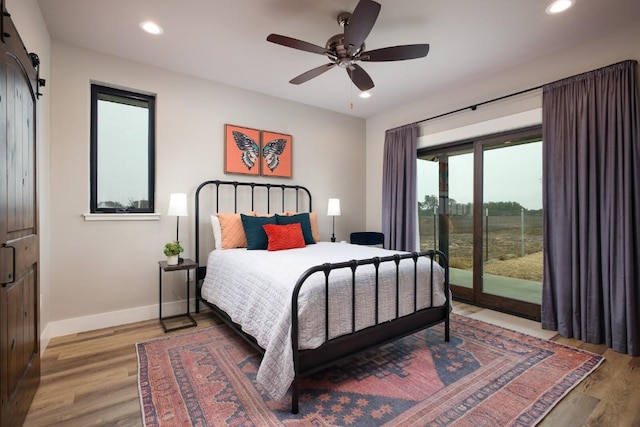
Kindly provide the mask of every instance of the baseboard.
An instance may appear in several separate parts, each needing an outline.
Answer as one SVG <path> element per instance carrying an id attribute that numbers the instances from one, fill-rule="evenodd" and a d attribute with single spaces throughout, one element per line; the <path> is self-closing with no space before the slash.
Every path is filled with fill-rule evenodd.
<path id="1" fill-rule="evenodd" d="M 78 333 L 153 319 L 158 319 L 158 304 L 123 310 L 103 313 L 87 316 L 48 322 L 42 331 L 41 336 L 41 354 L 44 354 L 50 340 L 55 337 Z M 163 316 L 169 316 L 185 312 L 185 300 L 166 303 L 162 305 Z M 195 299 L 191 299 L 189 304 L 191 313 L 195 310 Z"/>
<path id="2" fill-rule="evenodd" d="M 46 349 L 51 338 L 49 324 L 51 323 L 47 323 L 46 327 L 41 331 L 40 344 L 40 352 L 41 356 L 45 354 L 44 353 Z"/>

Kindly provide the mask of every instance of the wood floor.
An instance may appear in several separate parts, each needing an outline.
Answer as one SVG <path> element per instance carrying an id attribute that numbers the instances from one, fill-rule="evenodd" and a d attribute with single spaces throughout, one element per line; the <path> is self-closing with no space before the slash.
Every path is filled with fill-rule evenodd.
<path id="1" fill-rule="evenodd" d="M 137 360 L 135 343 L 166 335 L 156 319 L 142 322 L 61 337 L 52 338 L 42 359 L 42 376 L 41 383 L 25 422 L 25 427 L 80 426 L 143 426 L 137 384 Z M 632 357 L 614 352 L 602 345 L 585 344 L 575 340 L 556 337 L 554 341 L 604 355 L 606 359 L 600 367 L 566 396 L 538 426 L 604 426 L 609 427 L 640 426 L 640 357 Z M 198 328 L 210 326 L 219 322 L 211 315 L 203 313 L 194 316 L 198 323 Z M 475 310 L 473 306 L 464 306 L 462 312 Z"/>

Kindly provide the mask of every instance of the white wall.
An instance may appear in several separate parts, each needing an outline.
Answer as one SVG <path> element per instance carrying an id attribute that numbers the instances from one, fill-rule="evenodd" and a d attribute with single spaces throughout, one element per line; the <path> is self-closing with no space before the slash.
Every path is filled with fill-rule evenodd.
<path id="1" fill-rule="evenodd" d="M 222 155 L 223 124 L 228 123 L 292 134 L 294 143 L 294 179 L 282 181 L 306 185 L 312 190 L 323 238 L 331 236 L 331 220 L 323 213 L 328 197 L 340 197 L 343 215 L 336 221 L 337 239 L 346 239 L 350 231 L 357 229 L 380 230 L 381 215 L 382 156 L 385 130 L 475 103 L 549 82 L 626 59 L 640 59 L 640 27 L 622 29 L 616 33 L 572 49 L 548 55 L 482 80 L 443 90 L 427 99 L 395 109 L 366 121 L 286 101 L 128 61 L 50 41 L 36 0 L 6 0 L 6 5 L 28 49 L 37 53 L 41 60 L 41 75 L 48 80 L 38 105 L 38 144 L 41 257 L 40 280 L 42 301 L 41 328 L 51 327 L 45 337 L 154 317 L 157 311 L 157 260 L 162 259 L 161 247 L 173 236 L 176 220 L 165 216 L 170 192 L 188 192 L 191 198 L 199 182 L 208 179 L 241 179 L 245 177 L 223 174 Z M 125 222 L 86 222 L 81 215 L 89 210 L 89 82 L 95 80 L 156 93 L 158 98 L 156 205 L 162 216 L 159 221 Z M 421 134 L 429 134 L 540 107 L 540 93 L 485 106 L 428 123 Z M 193 217 L 181 220 L 181 237 L 187 248 L 186 256 L 192 256 Z M 180 288 L 165 295 L 165 301 L 184 298 Z"/>
<path id="2" fill-rule="evenodd" d="M 363 228 L 365 215 L 365 168 L 362 155 L 365 149 L 365 120 L 355 118 L 203 80 L 71 46 L 54 41 L 52 46 L 51 95 L 51 246 L 51 336 L 157 316 L 158 290 L 158 260 L 163 259 L 162 248 L 166 242 L 174 238 L 176 218 L 166 216 L 170 192 L 187 192 L 191 202 L 197 185 L 208 179 L 251 180 L 244 176 L 223 174 L 223 132 L 226 123 L 286 133 L 293 136 L 293 179 L 273 179 L 268 181 L 306 185 L 312 192 L 322 238 L 329 240 L 332 222 L 326 215 L 327 198 L 338 197 L 342 200 L 342 216 L 335 222 L 338 239 L 345 239 L 349 231 Z M 162 215 L 160 221 L 85 221 L 83 215 L 89 208 L 89 110 L 91 80 L 157 94 L 156 189 L 156 211 Z M 180 239 L 186 249 L 185 257 L 194 257 L 193 240 L 194 217 L 191 211 L 189 217 L 180 219 Z M 184 298 L 184 288 L 176 281 L 175 291 L 165 292 L 164 301 Z"/>
<path id="3" fill-rule="evenodd" d="M 606 37 L 590 41 L 571 49 L 556 52 L 542 57 L 534 58 L 529 62 L 506 70 L 488 78 L 461 85 L 455 88 L 449 88 L 422 100 L 393 110 L 368 119 L 366 127 L 367 141 L 366 199 L 367 203 L 366 216 L 366 229 L 371 230 L 381 230 L 381 193 L 384 138 L 386 130 L 434 116 L 505 95 L 541 85 L 628 59 L 640 60 L 640 26 L 636 25 L 619 31 Z M 421 135 L 436 133 L 492 119 L 535 109 L 541 107 L 541 91 L 536 91 L 528 94 L 480 107 L 475 111 L 469 110 L 422 124 Z"/>
<path id="4" fill-rule="evenodd" d="M 40 90 L 43 94 L 37 103 L 36 141 L 37 140 L 38 183 L 40 251 L 40 258 L 39 273 L 41 302 L 40 321 L 41 330 L 45 329 L 50 317 L 50 231 L 51 227 L 50 219 L 49 157 L 50 95 L 48 86 L 50 81 L 51 41 L 38 5 L 36 0 L 5 0 L 5 6 L 16 26 L 23 42 L 28 51 L 38 54 L 40 61 L 40 77 L 45 79 L 48 85 Z M 42 347 L 47 347 L 45 342 Z"/>

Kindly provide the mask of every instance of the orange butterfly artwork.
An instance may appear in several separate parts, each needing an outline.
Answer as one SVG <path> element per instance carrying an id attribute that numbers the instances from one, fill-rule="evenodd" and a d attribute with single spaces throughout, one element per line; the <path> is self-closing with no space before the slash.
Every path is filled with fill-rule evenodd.
<path id="1" fill-rule="evenodd" d="M 260 175 L 260 149 L 259 145 L 260 137 L 260 130 L 249 128 L 226 124 L 225 127 L 225 156 L 224 172 L 229 173 L 253 175 Z"/>
<path id="2" fill-rule="evenodd" d="M 267 131 L 261 131 L 261 175 L 268 176 L 292 178 L 292 139 L 291 135 L 284 134 Z"/>

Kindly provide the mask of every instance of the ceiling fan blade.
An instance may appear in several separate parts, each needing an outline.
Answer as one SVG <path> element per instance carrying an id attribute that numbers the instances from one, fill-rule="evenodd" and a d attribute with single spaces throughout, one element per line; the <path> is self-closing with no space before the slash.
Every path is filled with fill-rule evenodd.
<path id="1" fill-rule="evenodd" d="M 360 0 L 353 12 L 348 24 L 345 28 L 344 34 L 345 36 L 345 45 L 349 54 L 359 49 L 371 31 L 376 21 L 381 8 L 380 4 L 372 0 Z"/>
<path id="2" fill-rule="evenodd" d="M 372 62 L 395 61 L 414 59 L 424 57 L 429 53 L 429 44 L 415 44 L 413 45 L 407 45 L 388 47 L 364 52 L 360 55 L 359 60 Z"/>
<path id="3" fill-rule="evenodd" d="M 352 64 L 351 68 L 346 69 L 348 73 L 350 78 L 355 85 L 359 89 L 364 92 L 369 90 L 375 86 L 370 76 L 366 72 L 363 68 L 356 64 Z"/>
<path id="4" fill-rule="evenodd" d="M 313 53 L 323 54 L 329 54 L 330 52 L 326 49 L 322 47 L 303 41 L 289 37 L 281 35 L 275 34 L 271 34 L 267 37 L 267 41 L 278 44 L 288 47 L 305 51 Z"/>
<path id="5" fill-rule="evenodd" d="M 298 85 L 318 76 L 334 67 L 336 65 L 333 63 L 328 63 L 315 68 L 303 73 L 289 81 L 291 82 L 289 83 Z"/>

